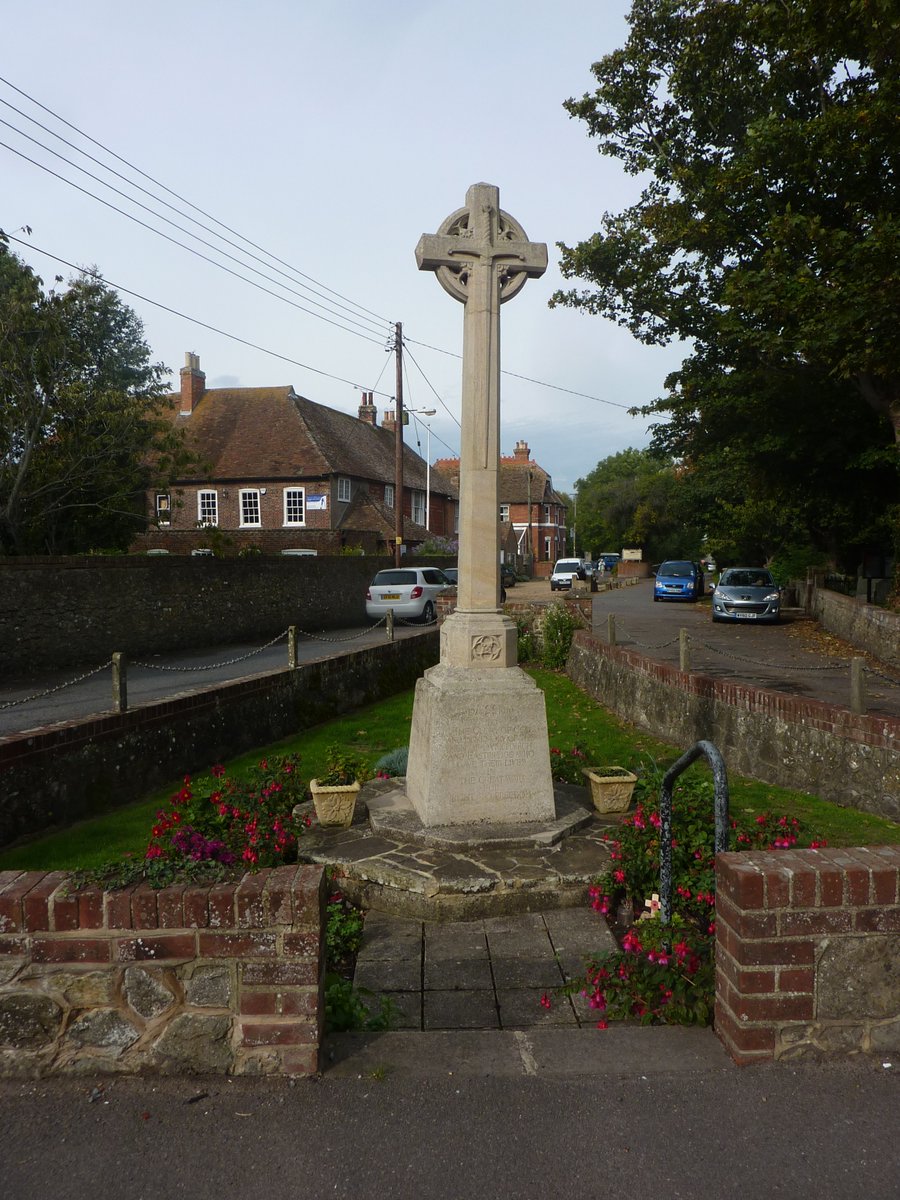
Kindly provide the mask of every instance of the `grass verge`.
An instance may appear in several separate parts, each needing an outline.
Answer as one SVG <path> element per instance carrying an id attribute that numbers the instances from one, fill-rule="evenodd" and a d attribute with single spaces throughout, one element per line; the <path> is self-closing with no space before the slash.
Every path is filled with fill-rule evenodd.
<path id="1" fill-rule="evenodd" d="M 530 667 L 528 671 L 545 694 L 550 745 L 567 751 L 577 744 L 596 762 L 634 768 L 652 762 L 666 767 L 685 750 L 658 740 L 618 719 L 560 672 Z M 172 784 L 136 804 L 100 816 L 0 853 L 0 869 L 63 870 L 95 867 L 126 854 L 143 855 L 155 813 L 182 784 L 179 776 Z M 267 755 L 299 753 L 303 774 L 309 779 L 321 772 L 329 743 L 344 743 L 363 758 L 371 769 L 380 756 L 408 743 L 413 703 L 412 690 L 229 761 L 229 768 L 238 774 Z M 812 837 L 843 846 L 900 843 L 900 825 L 883 818 L 825 801 L 815 796 L 733 776 L 729 781 L 732 812 L 750 817 L 773 810 L 802 820 Z M 705 764 L 697 763 L 687 773 L 696 777 L 710 774 Z"/>

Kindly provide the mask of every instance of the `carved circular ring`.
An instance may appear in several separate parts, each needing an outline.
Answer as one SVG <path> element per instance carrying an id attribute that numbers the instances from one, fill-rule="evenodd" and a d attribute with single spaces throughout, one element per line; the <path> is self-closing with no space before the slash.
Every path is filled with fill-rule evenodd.
<path id="1" fill-rule="evenodd" d="M 462 254 L 459 267 L 439 266 L 435 273 L 442 287 L 457 300 L 464 302 L 468 299 L 467 285 L 470 264 Z M 463 240 L 469 236 L 469 209 L 465 206 L 455 211 L 442 222 L 437 231 L 441 236 L 456 236 Z M 501 277 L 500 302 L 504 303 L 515 296 L 524 285 L 528 277 L 526 272 L 509 269 Z M 527 242 L 528 238 L 522 226 L 502 208 L 499 212 L 499 232 L 510 235 L 516 240 Z"/>
<path id="2" fill-rule="evenodd" d="M 500 658 L 501 650 L 499 638 L 494 635 L 479 635 L 473 639 L 471 649 L 472 659 L 478 661 L 495 661 Z"/>

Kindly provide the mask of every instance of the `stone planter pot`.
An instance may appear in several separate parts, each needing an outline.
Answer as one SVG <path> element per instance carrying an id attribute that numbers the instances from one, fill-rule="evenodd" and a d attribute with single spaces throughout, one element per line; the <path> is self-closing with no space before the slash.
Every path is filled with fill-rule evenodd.
<path id="1" fill-rule="evenodd" d="M 357 795 L 362 785 L 357 781 L 349 785 L 320 785 L 316 779 L 311 779 L 310 788 L 318 820 L 321 826 L 347 828 L 352 824 Z"/>
<path id="2" fill-rule="evenodd" d="M 636 775 L 620 767 L 587 767 L 582 769 L 590 785 L 594 807 L 599 813 L 618 813 L 628 810 L 637 780 Z"/>

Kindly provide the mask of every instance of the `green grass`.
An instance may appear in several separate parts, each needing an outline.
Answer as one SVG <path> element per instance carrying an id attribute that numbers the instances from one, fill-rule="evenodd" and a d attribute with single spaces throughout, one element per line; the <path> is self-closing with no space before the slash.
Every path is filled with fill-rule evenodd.
<path id="1" fill-rule="evenodd" d="M 653 762 L 665 768 L 686 749 L 677 748 L 625 724 L 582 691 L 565 674 L 541 669 L 528 669 L 546 696 L 550 745 L 566 751 L 579 744 L 597 764 L 634 767 Z M 171 785 L 138 803 L 0 853 L 0 869 L 69 869 L 98 866 L 125 853 L 143 854 L 155 812 L 182 783 L 177 775 Z M 381 755 L 408 743 L 414 693 L 410 691 L 269 746 L 255 750 L 230 761 L 229 769 L 236 774 L 268 755 L 299 753 L 302 771 L 308 779 L 321 773 L 327 746 L 334 741 L 349 745 L 372 768 Z M 803 820 L 811 837 L 824 838 L 831 845 L 862 845 L 900 843 L 900 824 L 801 793 L 742 778 L 729 777 L 732 813 L 750 817 L 771 809 Z M 708 768 L 701 762 L 689 768 L 693 775 L 709 775 Z"/>

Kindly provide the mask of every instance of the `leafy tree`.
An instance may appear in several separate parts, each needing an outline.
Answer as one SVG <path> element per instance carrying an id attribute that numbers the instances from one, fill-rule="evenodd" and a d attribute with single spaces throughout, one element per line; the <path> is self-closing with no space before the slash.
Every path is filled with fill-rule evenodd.
<path id="1" fill-rule="evenodd" d="M 563 274 L 588 281 L 588 288 L 558 292 L 552 301 L 615 319 L 648 345 L 680 338 L 694 345 L 682 369 L 666 381 L 670 393 L 648 409 L 669 418 L 655 428 L 656 444 L 706 471 L 726 471 L 727 449 L 743 433 L 738 481 L 763 477 L 792 481 L 789 521 L 800 537 L 818 446 L 807 436 L 818 410 L 830 437 L 841 421 L 852 433 L 843 446 L 828 447 L 832 479 L 817 496 L 825 529 L 808 533 L 827 542 L 846 535 L 861 495 L 841 511 L 845 471 L 858 483 L 870 472 L 861 494 L 881 496 L 883 510 L 898 499 L 896 446 L 900 443 L 900 287 L 898 283 L 900 151 L 896 117 L 900 95 L 900 13 L 895 0 L 634 0 L 626 45 L 593 65 L 597 90 L 565 105 L 571 115 L 585 121 L 600 150 L 646 180 L 638 202 L 619 214 L 604 214 L 598 234 L 574 247 L 561 246 Z M 775 404 L 778 420 L 766 419 L 754 453 L 751 441 L 761 409 Z M 763 529 L 768 518 L 760 508 L 756 524 Z"/>
<path id="2" fill-rule="evenodd" d="M 629 448 L 600 462 L 590 474 L 577 481 L 579 525 L 583 542 L 598 551 L 619 550 L 624 546 L 641 546 L 646 559 L 655 561 L 674 556 L 697 557 L 700 549 L 701 533 L 692 511 L 682 500 L 688 496 L 683 477 L 685 473 L 670 460 L 650 451 Z"/>
<path id="3" fill-rule="evenodd" d="M 162 416 L 165 367 L 151 363 L 140 320 L 93 271 L 71 280 L 66 290 L 44 292 L 41 280 L 0 240 L 0 553 L 70 553 L 126 547 L 144 521 L 143 489 L 151 483 L 150 462 L 161 485 L 169 469 L 185 458 L 181 440 Z"/>

